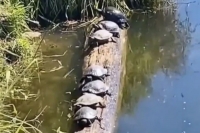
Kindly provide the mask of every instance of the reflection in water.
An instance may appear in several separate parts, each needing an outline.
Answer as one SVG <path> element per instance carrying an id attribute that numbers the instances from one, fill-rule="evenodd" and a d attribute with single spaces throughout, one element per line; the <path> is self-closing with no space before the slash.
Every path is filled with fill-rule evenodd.
<path id="1" fill-rule="evenodd" d="M 190 30 L 200 23 L 200 18 L 196 16 L 196 12 L 200 11 L 200 5 L 192 3 L 185 14 L 185 5 L 180 6 L 178 9 L 179 16 L 178 21 L 174 21 L 176 15 L 162 14 L 156 14 L 151 16 L 151 17 L 143 15 L 135 16 L 130 30 L 129 31 L 129 37 L 130 49 L 127 55 L 126 72 L 127 72 L 124 89 L 121 114 L 120 114 L 117 133 L 193 133 L 199 133 L 200 129 L 199 125 L 200 119 L 200 108 L 197 106 L 200 101 L 200 97 L 198 95 L 200 92 L 199 88 L 200 84 L 198 80 L 200 77 L 199 73 L 200 69 L 199 38 L 200 29 Z"/>
<path id="2" fill-rule="evenodd" d="M 149 17 L 145 15 L 134 16 L 135 21 L 131 21 L 133 25 L 129 31 L 129 52 L 127 55 L 127 60 L 126 67 L 127 71 L 126 80 L 125 86 L 123 92 L 124 95 L 122 107 L 123 111 L 128 110 L 132 112 L 135 105 L 139 101 L 140 97 L 145 96 L 152 91 L 151 78 L 156 72 L 160 70 L 167 74 L 170 70 L 177 73 L 180 72 L 180 68 L 184 62 L 184 53 L 185 43 L 180 42 L 181 37 L 176 30 L 176 26 L 173 22 L 174 16 L 169 14 L 164 16 L 161 12 L 156 14 Z"/>
<path id="3" fill-rule="evenodd" d="M 84 34 L 79 32 L 78 34 L 74 33 L 66 34 L 55 33 L 47 36 L 44 43 L 42 45 L 43 52 L 44 58 L 44 62 L 41 66 L 42 71 L 45 72 L 40 75 L 40 82 L 38 82 L 38 79 L 33 82 L 32 85 L 33 90 L 39 91 L 39 97 L 34 101 L 27 102 L 21 103 L 17 107 L 22 117 L 26 116 L 30 109 L 29 119 L 33 118 L 40 113 L 45 106 L 46 108 L 43 114 L 40 118 L 42 123 L 39 129 L 45 133 L 55 133 L 56 128 L 60 127 L 62 131 L 70 131 L 71 122 L 68 120 L 70 116 L 71 108 L 71 104 L 69 101 L 74 97 L 69 94 L 71 93 L 65 93 L 71 91 L 76 87 L 77 75 L 81 75 L 81 67 L 82 63 L 81 56 L 81 49 L 82 45 L 81 42 L 83 38 L 79 38 L 79 34 Z M 52 57 L 52 55 L 56 55 L 56 57 Z M 66 52 L 63 56 L 62 54 Z M 49 56 L 51 57 L 44 57 Z"/>

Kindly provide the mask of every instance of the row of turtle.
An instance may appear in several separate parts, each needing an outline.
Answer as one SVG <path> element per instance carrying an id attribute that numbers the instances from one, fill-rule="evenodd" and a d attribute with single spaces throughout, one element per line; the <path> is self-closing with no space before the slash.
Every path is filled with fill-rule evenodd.
<path id="1" fill-rule="evenodd" d="M 105 78 L 109 76 L 108 69 L 102 66 L 93 64 L 85 70 L 83 76 L 80 81 L 79 88 L 79 89 L 82 93 L 82 94 L 76 101 L 74 105 L 75 106 L 75 110 L 74 119 L 77 123 L 79 125 L 83 127 L 87 126 L 91 126 L 95 119 L 101 121 L 102 119 L 103 118 L 97 116 L 97 107 L 103 108 L 107 107 L 106 106 L 103 96 L 107 95 L 111 96 L 111 92 L 109 92 L 109 86 L 105 84 Z M 94 24 L 95 31 L 91 34 L 90 39 L 92 39 L 94 43 L 95 42 L 100 42 L 111 41 L 116 42 L 115 38 L 119 38 L 120 36 L 120 29 L 125 29 L 129 28 L 128 20 L 127 19 L 123 13 L 117 9 L 113 7 L 109 6 L 101 10 L 100 9 L 96 9 L 96 11 L 100 13 L 103 16 L 104 20 L 99 22 L 98 24 Z"/>
<path id="2" fill-rule="evenodd" d="M 94 44 L 94 43 L 98 45 L 99 44 L 104 44 L 108 42 L 113 42 L 117 43 L 116 42 L 115 36 L 116 38 L 120 38 L 120 29 L 127 29 L 130 27 L 128 21 L 128 20 L 124 14 L 120 11 L 117 9 L 113 7 L 110 6 L 103 9 L 104 10 L 99 9 L 95 9 L 97 12 L 103 16 L 104 20 L 99 22 L 98 24 L 93 24 L 93 26 L 95 30 L 90 36 L 90 41 L 91 39 L 90 46 Z"/>

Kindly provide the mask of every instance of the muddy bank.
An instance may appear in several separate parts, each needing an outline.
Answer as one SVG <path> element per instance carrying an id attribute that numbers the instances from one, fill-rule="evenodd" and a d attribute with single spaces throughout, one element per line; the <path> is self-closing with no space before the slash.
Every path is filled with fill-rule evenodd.
<path id="1" fill-rule="evenodd" d="M 113 94 L 110 96 L 106 96 L 104 97 L 106 102 L 106 108 L 102 109 L 98 108 L 98 116 L 103 118 L 102 122 L 101 120 L 101 127 L 99 122 L 97 121 L 94 122 L 91 127 L 87 127 L 83 129 L 80 129 L 76 128 L 76 131 L 72 131 L 75 133 L 109 133 L 113 132 L 113 130 L 115 126 L 116 114 L 118 109 L 118 105 L 120 102 L 121 87 L 121 77 L 123 77 L 124 73 L 124 55 L 126 48 L 126 37 L 127 31 L 125 30 L 121 30 L 119 39 L 117 39 L 117 43 L 110 42 L 106 44 L 94 48 L 90 51 L 86 53 L 84 58 L 83 69 L 82 67 L 83 73 L 90 66 L 94 64 L 99 65 L 106 67 L 108 67 L 108 71 L 111 76 L 106 77 L 105 82 L 106 84 L 110 86 L 110 92 Z M 101 128 L 102 125 L 102 127 L 106 129 Z"/>

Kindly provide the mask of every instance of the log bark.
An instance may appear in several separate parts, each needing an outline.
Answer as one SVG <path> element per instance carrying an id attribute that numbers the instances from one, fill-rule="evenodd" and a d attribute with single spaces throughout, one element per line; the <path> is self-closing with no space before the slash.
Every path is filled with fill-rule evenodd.
<path id="1" fill-rule="evenodd" d="M 106 102 L 106 108 L 102 109 L 98 108 L 98 116 L 102 117 L 104 119 L 100 122 L 97 121 L 97 120 L 93 123 L 91 127 L 87 127 L 83 129 L 78 129 L 78 127 L 74 133 L 111 133 L 114 131 L 116 120 L 117 113 L 119 109 L 119 103 L 121 103 L 122 83 L 125 72 L 124 66 L 125 66 L 126 43 L 127 39 L 127 31 L 125 30 L 121 30 L 120 33 L 120 37 L 121 38 L 117 39 L 117 43 L 112 42 L 106 43 L 108 44 L 101 45 L 98 47 L 93 48 L 90 52 L 86 53 L 85 58 L 84 56 L 83 73 L 90 66 L 94 64 L 103 66 L 108 67 L 108 71 L 111 76 L 106 77 L 105 82 L 108 86 L 109 85 L 111 90 L 112 96 L 106 96 L 104 97 Z M 102 126 L 104 129 L 100 128 Z"/>

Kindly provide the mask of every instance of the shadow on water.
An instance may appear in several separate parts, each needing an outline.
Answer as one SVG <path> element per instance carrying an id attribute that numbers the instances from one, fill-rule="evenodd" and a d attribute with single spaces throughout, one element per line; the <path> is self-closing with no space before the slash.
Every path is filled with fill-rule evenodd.
<path id="1" fill-rule="evenodd" d="M 197 26 L 200 22 L 200 18 L 196 17 L 195 12 L 199 11 L 199 4 L 191 4 L 186 11 L 185 9 L 186 5 L 178 7 L 177 14 L 167 14 L 159 13 L 152 15 L 134 15 L 131 24 L 131 28 L 128 33 L 129 37 L 129 51 L 127 54 L 125 84 L 123 91 L 123 96 L 121 108 L 121 111 L 118 122 L 118 127 L 115 132 L 119 133 L 184 133 L 189 132 L 196 133 L 200 132 L 200 128 L 198 125 L 200 121 L 200 108 L 196 106 L 200 101 L 199 95 L 199 81 L 194 79 L 199 79 L 200 64 L 199 59 L 199 36 L 200 30 L 197 29 Z"/>
<path id="2" fill-rule="evenodd" d="M 81 66 L 82 68 L 82 49 L 84 40 L 82 30 L 75 33 L 63 33 L 63 34 L 55 32 L 50 34 L 45 37 L 45 41 L 42 45 L 44 60 L 43 64 L 41 64 L 41 68 L 40 80 L 37 78 L 33 81 L 32 86 L 32 90 L 39 94 L 39 97 L 34 101 L 31 100 L 29 101 L 17 103 L 17 108 L 20 113 L 19 114 L 22 118 L 26 116 L 29 111 L 30 111 L 28 119 L 32 119 L 42 111 L 46 106 L 45 110 L 39 118 L 42 122 L 40 128 L 39 128 L 42 132 L 47 133 L 54 133 L 60 126 L 60 130 L 66 132 L 70 131 L 71 125 L 72 123 L 70 119 L 72 110 L 71 105 L 71 101 L 74 100 L 76 93 L 70 93 L 77 87 L 77 83 L 79 80 L 82 73 Z M 63 56 L 62 54 L 66 52 Z"/>

